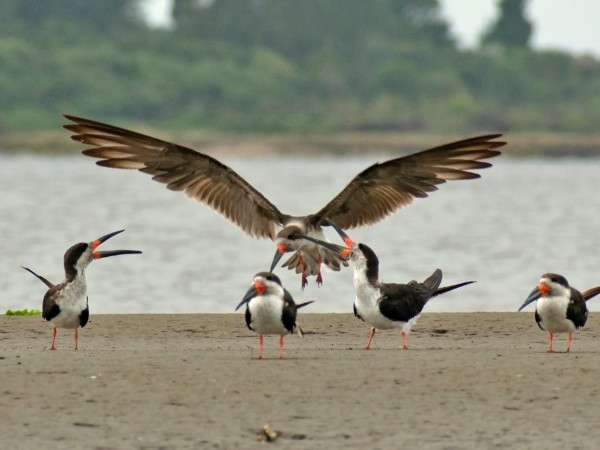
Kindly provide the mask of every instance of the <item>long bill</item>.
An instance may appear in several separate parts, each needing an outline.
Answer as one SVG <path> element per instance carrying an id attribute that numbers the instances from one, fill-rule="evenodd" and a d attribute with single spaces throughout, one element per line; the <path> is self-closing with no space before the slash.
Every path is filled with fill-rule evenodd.
<path id="1" fill-rule="evenodd" d="M 271 266 L 269 271 L 272 272 L 282 257 L 287 251 L 287 246 L 284 244 L 279 244 L 273 258 Z"/>
<path id="2" fill-rule="evenodd" d="M 537 300 L 541 297 L 541 294 L 539 286 L 532 290 L 532 291 L 529 295 L 525 301 L 518 310 L 519 312 L 523 309 L 528 305 L 533 302 Z"/>
<path id="3" fill-rule="evenodd" d="M 310 236 L 302 235 L 301 238 L 310 241 L 327 249 L 331 250 L 339 255 L 344 259 L 347 259 L 352 251 L 352 248 L 345 247 L 341 246 L 314 238 Z"/>
<path id="4" fill-rule="evenodd" d="M 97 251 L 92 253 L 93 258 L 96 259 L 126 254 L 141 254 L 142 252 L 143 251 L 133 250 L 113 250 L 109 251 Z"/>
<path id="5" fill-rule="evenodd" d="M 258 291 L 255 285 L 253 284 L 248 290 L 241 301 L 234 310 L 236 311 L 243 305 L 247 303 L 258 294 Z"/>
<path id="6" fill-rule="evenodd" d="M 91 245 L 93 249 L 95 249 L 103 243 L 112 237 L 125 231 L 125 229 L 123 229 L 105 235 L 93 241 L 92 241 Z"/>
<path id="7" fill-rule="evenodd" d="M 91 254 L 94 259 L 99 259 L 114 256 L 126 254 L 140 254 L 143 252 L 136 250 L 113 250 L 109 251 L 96 251 Z M 94 250 L 98 247 L 103 243 L 112 237 L 126 230 L 122 229 L 105 235 L 91 242 L 91 245 Z"/>
<path id="8" fill-rule="evenodd" d="M 331 220 L 327 218 L 323 218 L 322 225 L 329 226 L 333 227 L 340 236 L 348 248 L 352 248 L 354 242 L 353 241 L 336 223 Z"/>

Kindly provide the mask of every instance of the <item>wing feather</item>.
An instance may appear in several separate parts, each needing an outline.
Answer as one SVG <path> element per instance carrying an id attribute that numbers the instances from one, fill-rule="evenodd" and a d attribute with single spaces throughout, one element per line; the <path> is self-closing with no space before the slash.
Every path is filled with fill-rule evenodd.
<path id="1" fill-rule="evenodd" d="M 496 149 L 506 144 L 496 140 L 501 134 L 491 134 L 454 142 L 406 156 L 375 164 L 362 171 L 331 201 L 316 214 L 313 219 L 316 224 L 325 218 L 329 218 L 344 230 L 375 223 L 412 202 L 414 198 L 426 198 L 430 192 L 437 190 L 439 185 L 451 180 L 465 180 L 479 178 L 480 175 L 470 171 L 491 167 L 490 163 L 480 160 L 494 157 L 502 153 Z"/>
<path id="2" fill-rule="evenodd" d="M 169 190 L 184 191 L 187 196 L 209 206 L 238 226 L 245 232 L 254 237 L 274 239 L 277 227 L 283 223 L 284 215 L 271 202 L 232 169 L 209 156 L 188 148 L 128 130 L 92 120 L 66 115 L 67 119 L 74 122 L 63 127 L 73 132 L 71 139 L 94 147 L 83 151 L 84 155 L 99 159 L 96 164 L 103 167 L 126 169 L 133 169 L 152 176 L 152 180 L 165 184 Z"/>

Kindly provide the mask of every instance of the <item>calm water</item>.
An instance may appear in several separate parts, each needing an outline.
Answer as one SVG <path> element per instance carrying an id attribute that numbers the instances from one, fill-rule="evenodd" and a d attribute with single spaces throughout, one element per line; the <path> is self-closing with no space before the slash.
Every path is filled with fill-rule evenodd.
<path id="1" fill-rule="evenodd" d="M 205 206 L 187 199 L 183 194 L 170 192 L 141 173 L 98 168 L 92 160 L 78 155 L 66 157 L 4 156 L 0 165 L 0 185 L 3 199 L 0 203 L 0 309 L 40 308 L 45 286 L 18 266 L 27 266 L 55 282 L 63 280 L 62 259 L 64 251 L 75 242 L 90 241 L 106 233 L 126 227 L 127 231 L 107 242 L 102 249 L 141 249 L 145 254 L 110 258 L 93 262 L 87 272 L 90 307 L 92 313 L 174 312 L 232 312 L 249 286 L 254 273 L 268 268 L 275 249 L 271 242 L 252 239 Z M 418 201 L 374 226 L 349 232 L 352 238 L 369 244 L 379 255 L 381 279 L 390 282 L 406 282 L 412 279 L 424 280 L 437 266 L 444 271 L 444 285 L 474 279 L 477 283 L 431 301 L 425 311 L 515 311 L 545 271 L 563 273 L 574 286 L 583 290 L 600 284 L 600 257 L 596 251 L 600 226 L 600 160 L 516 160 L 498 157 L 480 180 L 446 183 L 428 199 Z M 221 158 L 262 192 L 285 213 L 302 214 L 317 211 L 346 185 L 352 176 L 376 160 L 383 161 L 390 156 L 360 158 Z M 305 291 L 300 290 L 300 277 L 278 268 L 278 274 L 297 301 L 316 300 L 309 308 L 311 312 L 351 312 L 353 299 L 352 270 L 324 273 L 324 287 L 317 288 L 312 277 Z M 589 302 L 592 310 L 600 310 L 600 299 Z M 330 240 L 338 242 L 337 235 L 329 233 Z"/>

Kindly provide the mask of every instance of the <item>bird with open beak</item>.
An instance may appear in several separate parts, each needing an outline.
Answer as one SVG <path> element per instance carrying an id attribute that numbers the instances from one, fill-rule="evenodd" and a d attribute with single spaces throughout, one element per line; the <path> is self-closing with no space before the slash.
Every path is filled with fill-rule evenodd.
<path id="1" fill-rule="evenodd" d="M 365 348 L 369 351 L 376 329 L 386 329 L 401 328 L 403 351 L 408 349 L 407 336 L 417 320 L 422 310 L 431 298 L 472 283 L 473 281 L 466 282 L 444 287 L 440 287 L 443 275 L 441 270 L 437 269 L 426 279 L 422 283 L 413 280 L 406 284 L 386 283 L 379 281 L 379 261 L 374 251 L 366 244 L 354 242 L 344 231 L 333 222 L 328 220 L 329 224 L 335 229 L 345 242 L 345 247 L 317 240 L 309 236 L 304 238 L 337 252 L 342 258 L 347 258 L 354 271 L 354 284 L 356 297 L 354 302 L 353 309 L 355 316 L 371 325 L 370 336 Z"/>
<path id="2" fill-rule="evenodd" d="M 107 240 L 126 230 L 120 230 L 108 234 L 88 243 L 79 243 L 70 247 L 64 254 L 64 262 L 65 280 L 55 285 L 25 266 L 23 268 L 33 274 L 49 288 L 44 296 L 42 306 L 42 317 L 53 325 L 51 350 L 56 350 L 55 344 L 57 333 L 57 328 L 74 329 L 75 345 L 75 350 L 78 350 L 78 328 L 84 328 L 89 318 L 89 312 L 85 271 L 87 267 L 93 260 L 125 254 L 139 254 L 143 252 L 136 250 L 125 250 L 97 251 L 98 247 Z"/>

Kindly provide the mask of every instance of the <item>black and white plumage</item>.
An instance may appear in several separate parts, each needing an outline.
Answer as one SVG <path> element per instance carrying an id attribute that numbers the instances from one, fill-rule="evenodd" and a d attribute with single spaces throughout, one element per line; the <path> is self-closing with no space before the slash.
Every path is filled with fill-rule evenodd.
<path id="1" fill-rule="evenodd" d="M 89 243 L 79 243 L 72 246 L 64 253 L 64 260 L 65 280 L 55 285 L 43 277 L 37 274 L 27 267 L 22 267 L 31 273 L 49 287 L 43 299 L 42 308 L 42 317 L 53 324 L 53 338 L 50 350 L 56 350 L 55 342 L 58 328 L 74 329 L 75 345 L 75 350 L 78 350 L 78 328 L 84 328 L 89 318 L 89 312 L 86 281 L 85 276 L 85 270 L 92 260 L 124 254 L 140 254 L 142 251 L 130 250 L 96 251 L 97 247 L 107 240 L 126 230 L 120 230 L 101 237 Z"/>
<path id="2" fill-rule="evenodd" d="M 302 303 L 297 305 L 288 291 L 284 289 L 279 278 L 273 272 L 259 272 L 254 277 L 252 285 L 236 308 L 236 312 L 242 305 L 246 304 L 245 319 L 247 327 L 259 334 L 259 359 L 263 359 L 263 335 L 279 335 L 279 358 L 283 360 L 283 337 L 297 330 L 301 337 L 303 332 L 296 322 L 298 309 L 312 303 L 312 301 Z"/>
<path id="3" fill-rule="evenodd" d="M 529 295 L 518 311 L 522 310 L 532 302 L 536 301 L 535 320 L 541 330 L 548 332 L 549 342 L 548 352 L 553 352 L 553 341 L 555 333 L 568 333 L 568 344 L 566 352 L 569 352 L 573 341 L 573 332 L 585 325 L 588 317 L 587 301 L 600 293 L 600 286 L 588 290 L 583 293 L 570 286 L 565 276 L 553 273 L 545 273 L 541 278 L 538 285 Z"/>
<path id="4" fill-rule="evenodd" d="M 343 257 L 348 257 L 350 264 L 354 271 L 354 284 L 356 297 L 354 302 L 353 309 L 355 316 L 371 325 L 370 336 L 365 348 L 369 351 L 376 329 L 386 329 L 401 328 L 403 351 L 408 349 L 407 336 L 414 325 L 427 302 L 434 297 L 474 282 L 470 281 L 440 288 L 442 277 L 442 271 L 438 268 L 422 283 L 413 280 L 406 284 L 384 283 L 379 281 L 379 261 L 374 251 L 365 244 L 355 242 L 342 230 L 335 223 L 330 222 L 344 240 L 346 247 L 337 246 L 326 242 L 313 241 L 336 251 Z"/>
<path id="5" fill-rule="evenodd" d="M 336 253 L 295 238 L 299 234 L 323 239 L 322 228 L 324 217 L 329 218 L 345 229 L 374 224 L 412 202 L 414 198 L 425 198 L 441 184 L 451 180 L 467 180 L 481 177 L 470 171 L 490 167 L 491 163 L 480 161 L 500 155 L 498 149 L 506 143 L 496 140 L 501 134 L 485 135 L 451 143 L 370 166 L 355 176 L 348 185 L 318 212 L 305 216 L 294 216 L 282 212 L 250 184 L 233 170 L 212 157 L 179 145 L 96 121 L 67 115 L 66 118 L 74 123 L 63 126 L 74 133 L 72 140 L 93 146 L 82 153 L 88 156 L 101 159 L 96 164 L 106 167 L 125 169 L 135 169 L 152 176 L 153 180 L 166 184 L 168 189 L 183 192 L 189 197 L 206 204 L 235 224 L 250 236 L 274 240 L 277 247 L 270 271 L 274 268 L 284 253 L 295 252 L 283 266 L 302 274 L 302 288 L 307 284 L 306 276 L 316 275 L 318 284 L 322 283 L 321 264 L 325 264 L 334 271 L 338 271 L 343 262 Z"/>

